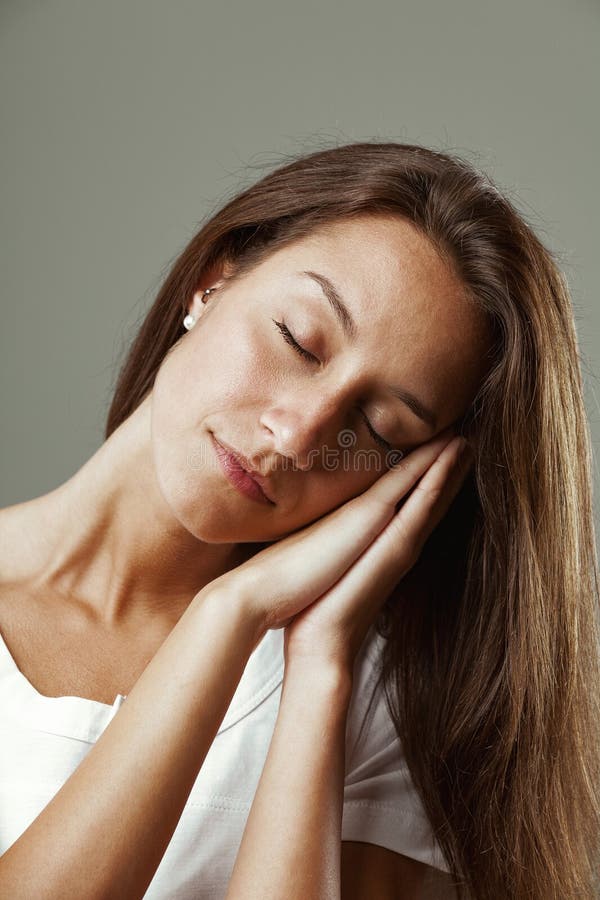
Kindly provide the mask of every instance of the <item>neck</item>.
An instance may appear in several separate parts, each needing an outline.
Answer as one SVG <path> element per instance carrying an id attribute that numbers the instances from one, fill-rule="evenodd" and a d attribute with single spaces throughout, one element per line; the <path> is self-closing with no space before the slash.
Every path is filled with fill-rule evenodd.
<path id="1" fill-rule="evenodd" d="M 174 625 L 196 593 L 220 575 L 243 562 L 249 555 L 250 544 L 209 544 L 196 539 L 174 516 L 159 488 L 153 463 L 150 436 L 151 394 L 69 480 L 48 494 L 15 507 L 15 534 L 26 535 L 27 543 L 21 556 L 22 571 L 31 586 L 47 594 L 82 603 L 107 627 L 122 626 L 150 616 Z"/>

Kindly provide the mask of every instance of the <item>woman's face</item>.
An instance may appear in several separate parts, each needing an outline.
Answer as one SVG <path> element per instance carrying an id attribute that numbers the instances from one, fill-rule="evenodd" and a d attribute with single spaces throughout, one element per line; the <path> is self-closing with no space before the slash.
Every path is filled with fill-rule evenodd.
<path id="1" fill-rule="evenodd" d="M 176 518 L 199 540 L 218 542 L 274 541 L 318 518 L 365 490 L 390 466 L 389 447 L 405 452 L 433 437 L 465 412 L 479 386 L 487 344 L 483 315 L 468 303 L 458 278 L 410 222 L 382 215 L 366 216 L 329 225 L 276 252 L 235 283 L 218 288 L 201 303 L 202 290 L 190 299 L 189 310 L 197 319 L 195 326 L 172 347 L 157 374 L 152 393 L 152 446 L 159 485 Z M 212 436 L 245 457 L 266 479 L 274 504 L 261 503 L 240 492 L 224 474 Z M 348 311 L 337 315 L 320 282 L 328 279 Z M 425 421 L 393 392 L 393 388 L 412 394 L 427 411 Z M 305 350 L 309 357 L 292 346 L 292 337 Z"/>

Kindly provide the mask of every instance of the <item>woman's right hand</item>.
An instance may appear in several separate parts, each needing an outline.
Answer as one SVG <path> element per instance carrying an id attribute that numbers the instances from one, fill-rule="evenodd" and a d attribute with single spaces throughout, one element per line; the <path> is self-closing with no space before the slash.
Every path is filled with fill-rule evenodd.
<path id="1" fill-rule="evenodd" d="M 457 434 L 451 426 L 434 438 L 413 450 L 396 465 L 382 474 L 369 488 L 311 524 L 290 534 L 259 552 L 239 566 L 227 572 L 216 580 L 229 597 L 248 605 L 248 611 L 266 630 L 285 627 L 297 614 L 324 594 L 355 562 L 395 515 L 399 503 L 440 455 L 443 449 Z M 414 564 L 429 533 L 422 525 L 411 534 L 407 534 L 401 556 L 407 561 L 406 572 Z M 217 583 L 212 581 L 206 588 L 213 588 Z"/>

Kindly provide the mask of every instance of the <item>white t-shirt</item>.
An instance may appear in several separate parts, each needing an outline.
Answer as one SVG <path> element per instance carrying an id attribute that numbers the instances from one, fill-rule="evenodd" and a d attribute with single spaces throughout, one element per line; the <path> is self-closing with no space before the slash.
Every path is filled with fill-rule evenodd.
<path id="1" fill-rule="evenodd" d="M 145 896 L 149 900 L 217 900 L 224 897 L 276 722 L 284 670 L 283 629 L 269 630 L 251 654 L 226 714 L 194 784 L 175 831 Z M 112 705 L 73 696 L 48 697 L 39 693 L 18 668 L 0 634 L 0 853 L 4 852 L 30 824 L 69 777 L 127 699 L 119 693 Z M 346 732 L 346 766 L 341 839 L 373 843 L 421 861 L 444 872 L 448 870 L 410 778 L 397 735 L 387 709 L 377 665 L 384 641 L 372 627 L 357 658 Z"/>

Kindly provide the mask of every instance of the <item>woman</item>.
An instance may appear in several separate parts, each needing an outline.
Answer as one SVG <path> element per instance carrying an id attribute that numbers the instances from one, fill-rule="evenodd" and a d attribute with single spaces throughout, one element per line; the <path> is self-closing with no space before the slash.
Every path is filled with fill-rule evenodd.
<path id="1" fill-rule="evenodd" d="M 598 846 L 598 591 L 591 494 L 591 455 L 572 309 L 564 279 L 550 253 L 489 181 L 460 159 L 418 146 L 363 142 L 322 151 L 289 162 L 234 198 L 207 222 L 176 260 L 124 363 L 109 413 L 105 443 L 70 480 L 45 496 L 2 510 L 0 625 L 3 640 L 0 895 L 38 897 L 417 898 L 430 870 L 447 871 L 462 895 L 484 899 L 594 897 Z M 46 787 L 27 800 L 25 781 L 42 768 Z M 471 446 L 460 457 L 458 434 Z"/>

